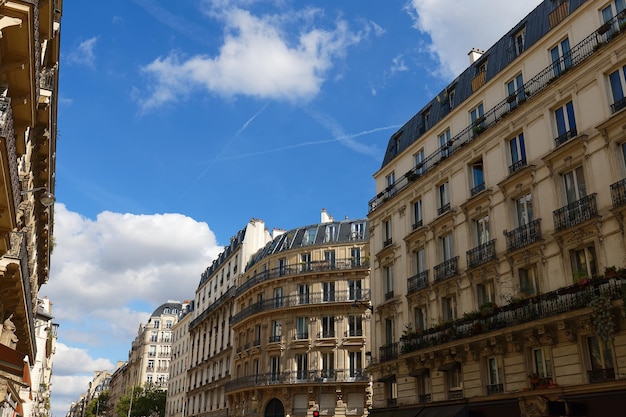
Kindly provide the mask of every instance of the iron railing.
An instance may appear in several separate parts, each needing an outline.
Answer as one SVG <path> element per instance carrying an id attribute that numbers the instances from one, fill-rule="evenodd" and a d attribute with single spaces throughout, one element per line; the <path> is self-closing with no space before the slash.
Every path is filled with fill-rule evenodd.
<path id="1" fill-rule="evenodd" d="M 574 128 L 560 135 L 556 138 L 555 139 L 555 147 L 557 147 L 570 140 L 578 135 L 577 129 L 575 128 Z"/>
<path id="2" fill-rule="evenodd" d="M 428 285 L 428 270 L 425 270 L 407 279 L 407 293 L 410 294 L 422 289 L 426 288 Z"/>
<path id="3" fill-rule="evenodd" d="M 623 179 L 615 183 L 610 186 L 611 195 L 613 208 L 616 208 L 625 204 L 626 204 L 626 179 Z"/>
<path id="4" fill-rule="evenodd" d="M 523 158 L 509 166 L 509 174 L 512 174 L 527 166 L 527 162 L 525 158 Z"/>
<path id="5" fill-rule="evenodd" d="M 399 342 L 395 342 L 381 347 L 379 349 L 379 361 L 384 362 L 395 359 L 398 357 Z"/>
<path id="6" fill-rule="evenodd" d="M 612 113 L 614 113 L 626 107 L 626 97 L 624 97 L 616 101 L 611 105 L 611 109 Z"/>
<path id="7" fill-rule="evenodd" d="M 370 301 L 370 289 L 361 289 L 359 293 L 360 298 L 353 298 L 357 294 L 353 291 L 347 290 L 339 291 L 335 291 L 332 299 L 329 299 L 329 295 L 326 291 L 312 293 L 291 295 L 263 300 L 244 308 L 233 316 L 230 321 L 231 324 L 235 324 L 251 316 L 262 312 L 284 308 L 289 308 L 298 306 L 322 304 L 341 302 L 360 301 Z"/>
<path id="8" fill-rule="evenodd" d="M 472 188 L 470 192 L 472 197 L 476 196 L 476 195 L 485 190 L 486 187 L 485 182 L 483 182 L 479 184 Z"/>
<path id="9" fill-rule="evenodd" d="M 458 261 L 459 257 L 457 256 L 445 261 L 434 267 L 434 278 L 435 282 L 441 281 L 449 278 L 457 274 L 458 270 Z"/>
<path id="10" fill-rule="evenodd" d="M 511 231 L 504 231 L 507 245 L 507 251 L 511 251 L 516 250 L 538 241 L 541 239 L 540 219 L 536 219 Z"/>
<path id="11" fill-rule="evenodd" d="M 601 382 L 615 380 L 615 372 L 614 368 L 607 368 L 603 369 L 599 369 L 593 370 L 588 371 L 588 376 L 591 383 Z"/>
<path id="12" fill-rule="evenodd" d="M 573 47 L 559 59 L 550 64 L 531 79 L 484 114 L 483 124 L 486 130 L 508 115 L 526 101 L 544 90 L 554 81 L 573 68 L 579 65 L 598 50 L 602 45 L 615 39 L 616 31 L 611 31 L 601 34 L 595 30 Z M 470 142 L 478 137 L 473 131 L 475 125 L 471 123 L 448 142 L 432 153 L 405 174 L 398 178 L 394 183 L 378 194 L 368 202 L 369 212 L 374 211 L 390 198 L 405 188 L 413 181 L 426 173 L 441 162 Z M 624 18 L 621 12 L 608 22 L 613 25 L 619 25 L 619 20 Z M 510 98 L 515 94 L 515 100 Z"/>
<path id="13" fill-rule="evenodd" d="M 467 264 L 468 268 L 472 268 L 481 265 L 490 261 L 496 258 L 495 243 L 495 239 L 480 245 L 466 252 L 467 258 Z"/>
<path id="14" fill-rule="evenodd" d="M 297 371 L 273 372 L 247 376 L 234 379 L 226 384 L 225 391 L 228 392 L 255 386 L 264 386 L 280 384 L 311 384 L 332 383 L 336 382 L 345 383 L 353 382 L 357 383 L 370 382 L 370 376 L 365 369 L 333 369 L 331 370 L 319 370 Z"/>
<path id="15" fill-rule="evenodd" d="M 464 398 L 464 395 L 463 390 L 449 390 L 448 393 L 448 399 L 451 400 L 459 400 Z"/>
<path id="16" fill-rule="evenodd" d="M 430 393 L 426 394 L 420 394 L 418 398 L 420 403 L 428 403 L 432 401 L 432 394 Z"/>
<path id="17" fill-rule="evenodd" d="M 504 391 L 504 387 L 502 383 L 498 383 L 500 384 L 491 384 L 486 386 L 486 391 L 488 395 L 500 393 L 503 393 Z"/>
<path id="18" fill-rule="evenodd" d="M 565 206 L 554 211 L 553 214 L 555 227 L 555 231 L 558 232 L 577 225 L 598 215 L 598 211 L 596 201 L 596 193 L 584 197 Z"/>

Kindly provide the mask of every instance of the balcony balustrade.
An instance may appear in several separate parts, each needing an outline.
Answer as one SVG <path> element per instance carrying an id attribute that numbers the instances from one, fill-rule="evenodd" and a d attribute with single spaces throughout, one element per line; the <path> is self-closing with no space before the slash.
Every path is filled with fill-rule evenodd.
<path id="1" fill-rule="evenodd" d="M 466 252 L 467 258 L 467 264 L 468 268 L 472 268 L 481 265 L 490 261 L 496 258 L 495 245 L 495 239 L 480 245 Z"/>
<path id="2" fill-rule="evenodd" d="M 407 281 L 407 293 L 410 294 L 422 289 L 426 288 L 428 285 L 428 270 L 419 273 L 411 277 Z"/>
<path id="3" fill-rule="evenodd" d="M 437 211 L 439 216 L 449 211 L 450 211 L 451 208 L 450 203 L 447 203 L 438 208 Z"/>
<path id="4" fill-rule="evenodd" d="M 527 162 L 525 158 L 523 158 L 509 166 L 509 175 L 510 175 L 518 171 L 527 166 Z"/>
<path id="5" fill-rule="evenodd" d="M 412 226 L 412 230 L 417 230 L 417 229 L 422 227 L 423 225 L 423 220 L 421 219 L 419 220 L 417 220 Z"/>
<path id="6" fill-rule="evenodd" d="M 448 399 L 451 400 L 459 400 L 464 398 L 464 395 L 463 390 L 449 390 L 448 393 Z"/>
<path id="7" fill-rule="evenodd" d="M 516 110 L 521 104 L 544 90 L 554 81 L 569 70 L 578 66 L 598 50 L 598 46 L 614 40 L 616 35 L 612 30 L 600 35 L 595 30 L 580 42 L 572 47 L 568 53 L 545 68 L 523 85 L 484 114 L 484 121 L 482 125 L 486 129 Z M 474 134 L 474 124 L 472 123 L 456 135 L 447 143 L 426 157 L 420 164 L 420 171 L 423 176 L 436 165 L 459 150 L 465 145 L 479 137 Z M 393 192 L 388 188 L 378 194 L 368 202 L 369 212 L 374 211 L 395 194 L 397 194 L 405 188 L 415 179 L 411 170 L 406 174 L 400 177 L 391 186 Z M 569 10 L 564 2 L 555 10 L 551 22 L 556 24 L 566 15 L 563 10 Z M 619 28 L 621 18 L 625 18 L 618 14 L 607 22 Z M 518 98 L 514 107 L 509 100 L 512 94 Z"/>
<path id="8" fill-rule="evenodd" d="M 599 369 L 593 370 L 588 371 L 588 376 L 591 383 L 601 382 L 615 380 L 615 372 L 614 368 L 607 368 L 603 369 Z"/>
<path id="9" fill-rule="evenodd" d="M 363 330 L 361 329 L 349 329 L 349 330 L 344 332 L 344 337 L 362 337 L 363 335 Z"/>
<path id="10" fill-rule="evenodd" d="M 555 231 L 558 232 L 577 225 L 598 215 L 596 200 L 596 194 L 594 193 L 569 204 L 553 212 L 555 228 Z"/>
<path id="11" fill-rule="evenodd" d="M 507 246 L 507 251 L 513 251 L 521 248 L 538 241 L 541 239 L 540 219 L 536 219 L 511 231 L 505 231 L 505 234 Z"/>
<path id="12" fill-rule="evenodd" d="M 387 301 L 394 298 L 394 291 L 392 290 L 390 291 L 385 292 L 384 297 L 385 301 Z"/>
<path id="13" fill-rule="evenodd" d="M 560 135 L 556 138 L 555 139 L 555 147 L 557 147 L 570 140 L 578 135 L 577 131 L 578 130 L 574 128 Z"/>
<path id="14" fill-rule="evenodd" d="M 386 402 L 388 407 L 393 407 L 398 405 L 398 403 L 397 398 L 388 398 Z"/>
<path id="15" fill-rule="evenodd" d="M 504 306 L 493 309 L 490 315 L 477 318 L 461 318 L 443 326 L 439 326 L 424 330 L 418 334 L 401 342 L 400 350 L 404 354 L 439 345 L 455 340 L 459 340 L 473 336 L 479 333 L 484 334 L 493 331 L 512 327 L 588 307 L 589 302 L 593 297 L 598 295 L 607 297 L 611 300 L 622 299 L 622 285 L 626 283 L 626 279 L 619 278 L 611 279 L 597 278 L 591 280 L 585 285 L 576 284 L 530 298 L 520 300 Z"/>
<path id="16" fill-rule="evenodd" d="M 298 294 L 269 299 L 261 301 L 244 308 L 233 316 L 231 320 L 231 324 L 237 323 L 244 319 L 256 314 L 267 311 L 274 310 L 281 308 L 290 308 L 300 306 L 310 305 L 356 301 L 368 302 L 370 299 L 370 289 L 362 289 L 357 292 L 353 290 L 335 291 L 333 299 L 329 301 L 329 293 L 325 292 L 318 292 L 306 294 Z M 354 297 L 359 294 L 358 298 Z"/>
<path id="17" fill-rule="evenodd" d="M 235 379 L 226 384 L 226 392 L 258 386 L 264 386 L 280 384 L 290 385 L 291 384 L 311 384 L 318 385 L 322 383 L 368 383 L 370 379 L 369 375 L 365 369 L 356 369 L 351 369 L 313 370 L 300 370 L 281 372 L 273 372 L 247 376 Z"/>
<path id="18" fill-rule="evenodd" d="M 383 243 L 383 248 L 386 248 L 392 245 L 393 243 L 393 239 L 391 238 L 386 239 Z"/>
<path id="19" fill-rule="evenodd" d="M 335 332 L 334 330 L 325 330 L 327 331 L 319 332 L 318 331 L 317 338 L 334 338 L 336 337 Z"/>
<path id="20" fill-rule="evenodd" d="M 486 389 L 487 395 L 495 394 L 504 392 L 504 387 L 502 383 L 498 383 L 500 384 L 491 384 L 486 386 Z"/>
<path id="21" fill-rule="evenodd" d="M 439 282 L 446 279 L 450 278 L 458 273 L 458 261 L 459 257 L 457 256 L 445 261 L 434 267 L 434 278 L 435 282 Z"/>
<path id="22" fill-rule="evenodd" d="M 617 208 L 626 204 L 626 179 L 623 179 L 615 183 L 610 186 L 611 195 L 613 208 Z"/>
<path id="23" fill-rule="evenodd" d="M 476 196 L 476 195 L 485 190 L 486 187 L 485 182 L 483 182 L 473 187 L 470 191 L 470 193 L 472 197 Z"/>
<path id="24" fill-rule="evenodd" d="M 611 109 L 612 113 L 614 113 L 626 107 L 626 97 L 624 97 L 616 101 L 611 105 Z"/>
<path id="25" fill-rule="evenodd" d="M 381 347 L 379 349 L 379 361 L 384 362 L 398 358 L 398 353 L 399 343 L 395 342 Z"/>
<path id="26" fill-rule="evenodd" d="M 420 394 L 418 398 L 420 403 L 428 403 L 432 401 L 432 394 L 430 393 L 426 394 Z"/>

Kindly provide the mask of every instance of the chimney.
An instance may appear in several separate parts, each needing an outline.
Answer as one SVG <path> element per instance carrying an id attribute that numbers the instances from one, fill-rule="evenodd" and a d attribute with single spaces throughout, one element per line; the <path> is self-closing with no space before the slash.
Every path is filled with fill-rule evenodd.
<path id="1" fill-rule="evenodd" d="M 321 213 L 321 223 L 328 223 L 333 221 L 333 219 L 331 215 L 329 215 L 325 209 L 326 208 L 322 208 Z"/>
<path id="2" fill-rule="evenodd" d="M 476 48 L 472 48 L 470 52 L 468 53 L 470 62 L 470 65 L 477 61 L 482 55 L 483 55 L 485 51 L 480 50 Z"/>

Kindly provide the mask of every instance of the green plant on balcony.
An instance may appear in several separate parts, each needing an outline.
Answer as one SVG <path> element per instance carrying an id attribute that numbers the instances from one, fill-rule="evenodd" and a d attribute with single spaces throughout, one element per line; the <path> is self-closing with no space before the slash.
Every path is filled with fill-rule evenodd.
<path id="1" fill-rule="evenodd" d="M 574 284 L 577 284 L 583 286 L 588 284 L 589 282 L 589 274 L 585 271 L 578 271 L 573 273 L 573 280 Z"/>
<path id="2" fill-rule="evenodd" d="M 472 128 L 472 133 L 473 131 L 474 136 L 476 136 L 480 134 L 486 130 L 486 128 L 482 125 L 477 125 Z"/>
<path id="3" fill-rule="evenodd" d="M 589 307 L 592 309 L 591 318 L 591 323 L 595 334 L 606 344 L 610 342 L 612 343 L 615 336 L 615 323 L 612 308 L 612 304 L 609 298 L 601 295 L 598 295 L 593 297 L 589 303 Z"/>
<path id="4" fill-rule="evenodd" d="M 479 312 L 482 317 L 485 317 L 493 315 L 498 307 L 496 303 L 492 302 L 486 302 L 479 307 Z"/>
<path id="5" fill-rule="evenodd" d="M 609 266 L 611 267 L 606 267 L 604 273 L 604 277 L 607 279 L 614 278 L 616 277 L 618 272 L 616 267 L 614 266 Z"/>

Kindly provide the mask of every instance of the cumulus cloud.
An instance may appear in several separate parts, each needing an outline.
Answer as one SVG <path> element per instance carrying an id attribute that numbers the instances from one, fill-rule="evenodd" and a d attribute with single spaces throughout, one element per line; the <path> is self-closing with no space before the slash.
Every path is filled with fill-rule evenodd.
<path id="1" fill-rule="evenodd" d="M 485 50 L 495 43 L 499 38 L 537 6 L 540 0 L 505 1 L 497 0 L 410 0 L 407 6 L 407 10 L 414 20 L 416 28 L 430 36 L 432 42 L 427 52 L 434 55 L 440 64 L 439 75 L 445 78 L 450 78 L 459 74 L 469 65 L 468 52 L 474 47 Z"/>
<path id="2" fill-rule="evenodd" d="M 146 322 L 153 310 L 170 299 L 180 301 L 193 298 L 202 272 L 222 250 L 208 225 L 180 214 L 164 214 L 140 215 L 102 212 L 94 221 L 69 210 L 60 202 L 55 207 L 55 246 L 53 251 L 50 282 L 41 289 L 40 295 L 49 297 L 52 302 L 55 321 L 60 323 L 59 338 L 54 359 L 53 391 L 55 414 L 62 416 L 85 389 L 95 370 L 113 370 L 114 364 L 98 355 L 111 357 L 113 352 L 120 354 L 119 360 L 125 360 L 130 343 L 136 335 L 140 324 Z"/>
<path id="3" fill-rule="evenodd" d="M 75 64 L 82 65 L 92 68 L 94 67 L 96 58 L 94 51 L 97 41 L 97 37 L 92 37 L 79 43 L 77 47 L 70 52 L 67 57 L 68 62 Z"/>
<path id="4" fill-rule="evenodd" d="M 366 28 L 363 33 L 352 32 L 345 21 L 338 19 L 331 28 L 315 27 L 312 23 L 320 12 L 314 8 L 288 14 L 258 16 L 238 7 L 209 13 L 213 18 L 222 20 L 224 27 L 224 41 L 216 56 L 203 55 L 187 56 L 177 51 L 156 59 L 141 70 L 150 80 L 150 90 L 146 96 L 139 98 L 141 109 L 146 111 L 183 98 L 198 88 L 228 98 L 242 95 L 266 99 L 290 100 L 308 100 L 317 94 L 335 60 L 344 55 L 348 47 L 356 43 L 370 31 L 371 27 Z"/>

